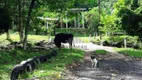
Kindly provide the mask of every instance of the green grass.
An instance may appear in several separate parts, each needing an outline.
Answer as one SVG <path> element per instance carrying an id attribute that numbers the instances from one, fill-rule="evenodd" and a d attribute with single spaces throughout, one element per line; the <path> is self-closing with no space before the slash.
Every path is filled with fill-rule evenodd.
<path id="1" fill-rule="evenodd" d="M 48 52 L 30 52 L 19 50 L 14 50 L 10 51 L 4 51 L 2 52 L 1 50 L 0 55 L 0 60 L 1 58 L 0 63 L 0 80 L 9 80 L 10 74 L 10 73 L 12 70 L 13 66 L 20 63 L 21 61 L 26 60 L 29 58 L 33 57 L 34 56 L 40 56 L 42 54 L 48 54 Z"/>
<path id="2" fill-rule="evenodd" d="M 83 28 L 56 28 L 56 33 L 71 33 L 76 37 L 86 37 L 87 36 L 88 38 L 89 35 L 87 29 Z"/>
<path id="3" fill-rule="evenodd" d="M 109 53 L 105 50 L 103 50 L 99 49 L 101 50 L 96 50 L 92 53 L 97 54 L 105 55 Z"/>
<path id="4" fill-rule="evenodd" d="M 60 76 L 62 72 L 63 69 L 65 69 L 66 65 L 70 64 L 76 61 L 78 61 L 83 58 L 84 53 L 85 52 L 80 50 L 74 49 L 63 49 L 59 51 L 58 50 L 58 55 L 55 57 L 51 58 L 51 59 L 48 63 L 48 61 L 44 63 L 38 65 L 36 70 L 32 72 L 23 74 L 19 77 L 22 78 L 30 78 L 35 76 L 36 77 L 41 77 L 48 76 L 56 78 L 60 78 Z M 26 60 L 29 58 L 33 57 L 34 56 L 39 56 L 43 54 L 49 54 L 50 51 L 46 52 L 48 51 L 43 52 L 37 51 L 39 52 L 31 52 L 19 50 L 13 50 L 9 52 L 0 52 L 0 80 L 9 80 L 11 71 L 12 71 L 13 66 L 20 63 L 21 61 Z"/>
<path id="5" fill-rule="evenodd" d="M 44 40 L 48 40 L 48 36 L 36 35 L 28 35 L 28 41 L 37 41 Z M 17 34 L 10 34 L 11 39 L 14 41 L 19 41 L 19 35 Z M 0 42 L 6 39 L 6 34 L 4 34 L 0 36 Z"/>
<path id="6" fill-rule="evenodd" d="M 90 41 L 89 37 L 77 37 L 79 38 L 84 42 L 89 43 L 87 42 L 91 42 Z"/>
<path id="7" fill-rule="evenodd" d="M 38 35 L 28 35 L 28 41 L 33 42 L 44 40 L 48 41 L 49 36 L 48 38 L 48 36 Z M 10 42 L 4 39 L 6 39 L 6 34 L 4 34 L 0 36 L 0 44 L 5 43 L 3 44 L 8 44 Z M 11 39 L 14 41 L 19 41 L 19 35 L 17 34 L 10 34 Z M 88 37 L 77 37 L 79 38 L 83 41 L 85 42 L 89 42 L 90 41 Z M 54 37 L 55 36 L 52 36 L 52 40 Z M 93 38 L 92 37 L 92 39 L 93 39 Z"/>
<path id="8" fill-rule="evenodd" d="M 126 38 L 127 38 L 127 42 L 131 43 L 132 42 L 137 42 L 135 41 L 139 38 L 136 36 L 132 36 L 124 35 L 122 36 L 102 36 L 102 41 L 106 41 L 105 40 L 109 42 L 112 41 L 116 42 L 121 41 L 125 40 L 123 39 Z M 100 40 L 100 37 L 98 36 L 94 38 L 94 41 Z"/>
<path id="9" fill-rule="evenodd" d="M 67 49 L 63 49 L 58 53 L 60 54 L 56 57 L 51 59 L 51 63 L 47 62 L 40 65 L 38 65 L 38 67 L 35 71 L 31 73 L 27 73 L 20 76 L 20 78 L 29 78 L 34 76 L 39 77 L 48 76 L 55 77 L 59 77 L 63 69 L 64 69 L 66 65 L 70 64 L 75 61 L 77 61 L 83 58 L 84 52 L 80 50 L 72 49 L 74 50 Z M 11 71 L 12 71 L 13 66 L 20 63 L 21 61 L 26 60 L 29 58 L 33 57 L 34 56 L 39 56 L 43 54 L 49 54 L 50 50 L 49 52 L 45 51 L 31 52 L 20 50 L 13 50 L 9 51 L 1 51 L 0 54 L 0 80 L 9 80 Z M 37 41 L 44 40 L 48 41 L 48 36 L 36 35 L 29 35 L 28 37 L 28 41 L 32 42 L 33 43 Z M 10 43 L 6 40 L 6 35 L 4 34 L 0 36 L 0 45 L 5 45 Z M 12 40 L 15 41 L 19 41 L 19 35 L 17 34 L 12 34 L 10 35 Z"/>
<path id="10" fill-rule="evenodd" d="M 115 48 L 116 51 L 126 54 L 130 56 L 135 57 L 142 58 L 142 50 L 137 50 L 129 48 Z"/>
<path id="11" fill-rule="evenodd" d="M 32 43 L 43 40 L 48 41 L 48 36 L 38 35 L 28 35 L 28 41 L 30 41 Z M 10 43 L 7 39 L 6 41 L 6 34 L 4 34 L 0 36 L 0 46 L 2 46 L 6 45 Z M 10 37 L 12 41 L 20 41 L 19 36 L 18 34 L 10 34 Z"/>

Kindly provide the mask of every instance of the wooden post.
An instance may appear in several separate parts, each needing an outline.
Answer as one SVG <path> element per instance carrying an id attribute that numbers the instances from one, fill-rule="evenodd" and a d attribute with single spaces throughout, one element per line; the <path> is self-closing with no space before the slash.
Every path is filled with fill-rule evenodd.
<path id="1" fill-rule="evenodd" d="M 48 29 L 48 22 L 47 20 L 46 25 L 47 31 Z"/>
<path id="2" fill-rule="evenodd" d="M 63 28 L 62 18 L 61 16 L 59 20 L 60 24 L 60 28 Z"/>
<path id="3" fill-rule="evenodd" d="M 68 28 L 68 23 L 67 12 L 66 13 L 66 28 Z"/>
<path id="4" fill-rule="evenodd" d="M 85 28 L 84 25 L 84 13 L 82 11 L 82 27 Z"/>
<path id="5" fill-rule="evenodd" d="M 80 24 L 79 13 L 78 16 L 78 28 L 80 28 Z"/>
<path id="6" fill-rule="evenodd" d="M 74 27 L 76 28 L 77 27 L 76 22 L 76 16 L 74 19 Z"/>
<path id="7" fill-rule="evenodd" d="M 125 37 L 124 40 L 124 47 L 127 48 L 127 42 Z"/>
<path id="8" fill-rule="evenodd" d="M 6 33 L 6 39 L 9 40 L 10 38 L 10 34 L 9 29 Z"/>
<path id="9" fill-rule="evenodd" d="M 100 34 L 100 45 L 103 46 L 102 34 L 101 36 Z"/>
<path id="10" fill-rule="evenodd" d="M 90 33 L 89 38 L 90 43 L 92 40 L 91 38 L 92 36 Z"/>

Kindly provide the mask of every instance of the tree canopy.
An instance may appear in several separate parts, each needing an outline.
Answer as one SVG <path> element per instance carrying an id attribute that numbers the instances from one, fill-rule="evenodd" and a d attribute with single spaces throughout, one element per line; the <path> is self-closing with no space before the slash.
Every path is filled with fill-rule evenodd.
<path id="1" fill-rule="evenodd" d="M 142 31 L 142 1 L 140 0 L 9 0 L 11 1 L 5 0 L 1 0 L 0 7 L 3 7 L 1 8 L 0 9 L 0 34 L 1 34 L 7 31 L 12 26 L 14 31 L 19 31 L 20 41 L 24 43 L 22 44 L 26 44 L 26 43 L 29 32 L 36 31 L 43 32 L 47 30 L 45 26 L 44 27 L 43 22 L 37 19 L 38 16 L 48 17 L 55 18 L 55 17 L 62 18 L 64 23 L 66 22 L 73 23 L 75 18 L 77 18 L 76 16 L 80 15 L 80 18 L 82 13 L 85 13 L 85 22 L 81 21 L 83 20 L 78 20 L 79 24 L 85 23 L 85 27 L 90 33 L 90 34 L 98 32 L 103 32 L 100 34 L 112 34 L 120 30 L 126 31 L 128 35 L 135 35 L 140 37 L 142 35 L 140 35 Z M 89 11 L 75 13 L 70 11 L 71 8 L 85 8 Z M 68 21 L 64 19 L 67 19 L 62 17 L 65 17 L 68 16 Z M 60 22 L 62 21 L 57 21 Z"/>
<path id="2" fill-rule="evenodd" d="M 141 0 L 132 0 L 129 2 L 126 0 L 127 1 L 123 0 L 119 0 L 116 4 L 115 7 L 117 10 L 117 14 L 116 14 L 118 17 L 120 21 L 120 24 L 125 31 L 130 35 L 134 36 L 138 36 L 141 37 L 142 27 L 142 6 L 140 2 L 139 1 Z"/>

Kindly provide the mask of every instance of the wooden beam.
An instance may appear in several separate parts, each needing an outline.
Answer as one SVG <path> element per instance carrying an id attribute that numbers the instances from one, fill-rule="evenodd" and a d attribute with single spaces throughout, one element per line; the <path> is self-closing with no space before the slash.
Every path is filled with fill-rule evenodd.
<path id="1" fill-rule="evenodd" d="M 36 17 L 39 19 L 51 21 L 56 21 L 60 19 L 57 18 L 52 18 L 44 17 L 46 18 L 42 17 Z"/>

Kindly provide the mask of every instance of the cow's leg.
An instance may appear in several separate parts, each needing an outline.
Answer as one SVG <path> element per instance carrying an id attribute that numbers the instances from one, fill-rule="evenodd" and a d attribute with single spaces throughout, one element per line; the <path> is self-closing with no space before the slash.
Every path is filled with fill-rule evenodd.
<path id="1" fill-rule="evenodd" d="M 54 42 L 56 46 L 60 49 L 61 47 L 61 42 L 56 39 L 54 39 Z"/>

